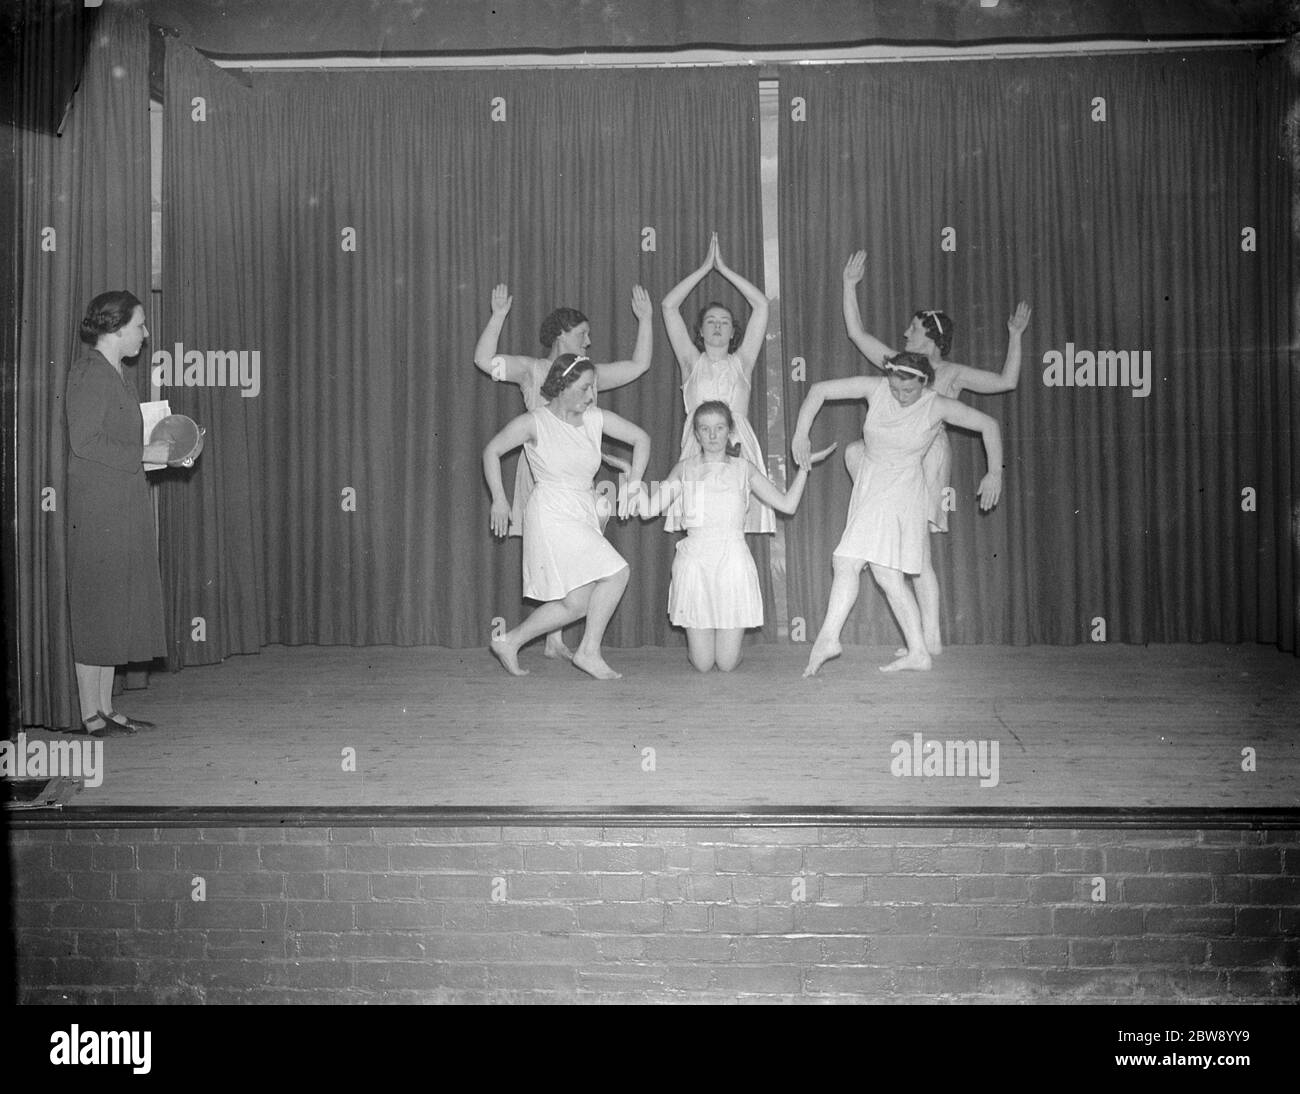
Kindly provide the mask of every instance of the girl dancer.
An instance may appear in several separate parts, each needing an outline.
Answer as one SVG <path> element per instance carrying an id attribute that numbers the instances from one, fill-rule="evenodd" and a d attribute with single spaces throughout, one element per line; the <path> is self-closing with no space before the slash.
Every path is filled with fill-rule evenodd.
<path id="1" fill-rule="evenodd" d="M 566 307 L 555 308 L 542 322 L 538 337 L 549 354 L 544 358 L 497 354 L 499 334 L 513 303 L 506 284 L 498 284 L 491 295 L 491 316 L 478 341 L 475 352 L 475 366 L 495 380 L 513 383 L 520 388 L 527 411 L 531 411 L 544 404 L 541 387 L 554 361 L 563 353 L 585 354 L 590 344 L 590 322 L 580 311 Z M 649 368 L 653 345 L 652 322 L 653 309 L 648 295 L 640 285 L 633 287 L 631 307 L 638 320 L 638 336 L 631 359 L 595 365 L 597 390 L 609 390 L 620 387 L 637 379 Z M 522 457 L 517 464 L 508 535 L 521 536 L 523 515 L 533 483 L 528 461 Z M 563 644 L 561 632 L 556 631 L 546 635 L 546 657 L 572 659 L 572 652 Z M 628 465 L 615 457 L 603 454 L 602 459 L 623 472 L 629 471 Z"/>
<path id="2" fill-rule="evenodd" d="M 933 391 L 956 400 L 966 390 L 982 394 L 1009 392 L 1017 387 L 1021 364 L 1021 337 L 1031 316 L 1031 308 L 1022 301 L 1008 320 L 1008 344 L 1002 372 L 996 373 L 944 360 L 952 347 L 954 323 L 940 310 L 917 311 L 904 332 L 904 350 L 925 355 L 934 370 Z M 895 351 L 863 329 L 855 288 L 864 276 L 866 251 L 860 250 L 851 255 L 843 271 L 843 315 L 850 339 L 871 363 L 880 369 Z M 923 465 L 929 498 L 929 530 L 943 533 L 949 529 L 943 494 L 951 482 L 951 449 L 946 430 L 941 430 L 924 456 Z M 928 550 L 922 570 L 915 583 L 926 647 L 932 655 L 942 652 L 939 622 L 939 588 Z M 856 479 L 863 452 L 862 442 L 855 441 L 846 448 L 845 461 L 851 475 Z"/>
<path id="3" fill-rule="evenodd" d="M 669 339 L 679 364 L 687 421 L 682 437 L 681 459 L 700 453 L 700 446 L 691 428 L 691 416 L 700 404 L 711 399 L 725 402 L 732 412 L 741 454 L 760 469 L 766 462 L 747 415 L 752 373 L 765 336 L 768 316 L 768 302 L 762 291 L 727 266 L 721 255 L 715 231 L 703 264 L 674 287 L 662 300 L 662 309 Z M 680 315 L 680 306 L 693 288 L 714 268 L 742 293 L 752 309 L 742 337 L 731 310 L 719 303 L 710 302 L 700 312 L 694 337 L 689 333 Z M 772 508 L 755 495 L 746 513 L 745 532 L 774 532 L 776 523 Z M 670 512 L 665 529 L 676 532 L 680 526 Z"/>
<path id="4" fill-rule="evenodd" d="M 484 472 L 492 495 L 491 528 L 496 536 L 508 534 L 511 508 L 505 497 L 500 464 L 501 456 L 522 444 L 535 482 L 523 516 L 523 595 L 544 603 L 516 628 L 491 642 L 491 651 L 512 675 L 527 675 L 518 663 L 518 650 L 529 641 L 586 616 L 584 635 L 572 658 L 573 664 L 600 680 L 620 678 L 603 660 L 601 645 L 605 629 L 624 592 L 629 574 L 627 563 L 601 534 L 593 481 L 601 462 L 600 442 L 603 434 L 632 445 L 632 474 L 639 480 L 649 458 L 649 436 L 637 426 L 596 406 L 596 368 L 588 358 L 566 353 L 556 359 L 539 391 L 546 404 L 513 420 L 488 443 L 483 452 Z M 626 516 L 627 499 L 619 500 L 619 517 Z"/>
<path id="5" fill-rule="evenodd" d="M 1001 491 L 1002 448 L 999 426 L 993 418 L 932 391 L 933 370 L 927 357 L 906 351 L 884 361 L 888 378 L 863 376 L 813 383 L 800 409 L 792 445 L 794 459 L 801 468 L 811 466 L 809 432 L 818 411 L 827 399 L 867 399 L 868 409 L 863 428 L 864 451 L 850 503 L 845 530 L 833 556 L 834 576 L 826 615 L 803 675 L 813 676 L 825 661 L 841 654 L 840 632 L 858 596 L 860 570 L 869 564 L 908 643 L 902 655 L 881 670 L 930 669 L 932 657 L 925 643 L 917 600 L 903 576 L 921 574 L 928 546 L 927 521 L 930 503 L 921 459 L 947 422 L 982 433 L 989 469 L 978 490 L 982 510 L 995 506 Z"/>
<path id="6" fill-rule="evenodd" d="M 690 663 L 702 673 L 714 667 L 729 672 L 741 662 L 743 630 L 763 625 L 763 609 L 757 570 L 744 539 L 745 515 L 751 496 L 786 514 L 794 514 L 804 490 L 808 470 L 801 466 L 788 490 L 781 491 L 746 457 L 728 455 L 728 444 L 736 432 L 736 422 L 727 403 L 712 399 L 696 408 L 690 424 L 700 452 L 679 462 L 651 498 L 647 515 L 654 516 L 670 503 L 688 535 L 677 544 L 669 596 L 669 615 L 673 624 L 686 628 Z M 835 450 L 835 444 L 811 456 L 811 462 L 816 463 Z"/>

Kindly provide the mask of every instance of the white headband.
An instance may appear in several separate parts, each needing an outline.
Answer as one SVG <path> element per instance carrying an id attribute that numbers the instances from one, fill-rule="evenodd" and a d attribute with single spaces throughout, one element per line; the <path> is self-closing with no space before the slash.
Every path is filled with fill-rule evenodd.
<path id="1" fill-rule="evenodd" d="M 902 373 L 908 373 L 924 381 L 928 381 L 926 374 L 920 370 L 907 365 L 902 365 L 890 363 L 886 363 L 884 367 L 886 371 Z"/>
<path id="2" fill-rule="evenodd" d="M 942 324 L 939 318 L 940 312 L 936 310 L 925 310 L 920 314 L 930 317 L 934 323 L 940 336 L 944 333 Z"/>
<path id="3" fill-rule="evenodd" d="M 577 356 L 561 374 L 562 378 L 567 376 L 574 367 L 583 362 L 589 362 L 590 358 L 583 356 Z"/>

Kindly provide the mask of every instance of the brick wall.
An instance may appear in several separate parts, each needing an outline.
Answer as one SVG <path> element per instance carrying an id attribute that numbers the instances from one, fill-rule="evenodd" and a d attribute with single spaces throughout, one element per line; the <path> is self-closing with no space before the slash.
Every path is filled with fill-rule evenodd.
<path id="1" fill-rule="evenodd" d="M 848 827 L 800 828 L 248 828 L 23 829 L 11 833 L 20 1002 L 568 1001 L 768 998 L 795 1001 L 1077 1000 L 1095 1002 L 1300 1002 L 1300 832 Z"/>

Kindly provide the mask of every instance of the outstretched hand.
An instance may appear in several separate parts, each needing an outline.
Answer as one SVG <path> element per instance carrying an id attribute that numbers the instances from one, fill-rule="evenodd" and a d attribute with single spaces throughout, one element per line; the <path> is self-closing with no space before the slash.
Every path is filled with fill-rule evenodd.
<path id="1" fill-rule="evenodd" d="M 631 308 L 639 321 L 645 321 L 651 318 L 654 313 L 650 296 L 642 286 L 634 285 L 632 292 Z"/>
<path id="2" fill-rule="evenodd" d="M 838 446 L 838 442 L 833 442 L 830 446 L 810 455 L 809 459 L 810 465 L 815 465 L 823 460 L 835 451 Z"/>
<path id="3" fill-rule="evenodd" d="M 1000 471 L 989 471 L 982 479 L 978 489 L 981 510 L 988 511 L 996 505 L 1000 497 L 1002 486 L 1002 476 Z"/>
<path id="4" fill-rule="evenodd" d="M 620 476 L 620 484 L 617 500 L 617 515 L 620 520 L 626 519 L 630 516 L 643 516 L 648 506 L 648 499 L 646 495 L 643 482 L 639 480 L 627 481 L 624 476 Z"/>
<path id="5" fill-rule="evenodd" d="M 1009 317 L 1007 325 L 1010 333 L 1021 334 L 1026 328 L 1033 310 L 1024 300 L 1018 304 L 1016 311 Z"/>
<path id="6" fill-rule="evenodd" d="M 843 275 L 843 281 L 847 284 L 854 285 L 861 281 L 864 275 L 865 269 L 866 254 L 865 250 L 858 250 L 850 256 L 844 268 Z"/>
<path id="7" fill-rule="evenodd" d="M 508 313 L 513 303 L 506 284 L 500 283 L 493 289 L 491 297 L 491 307 L 493 315 L 504 315 Z"/>

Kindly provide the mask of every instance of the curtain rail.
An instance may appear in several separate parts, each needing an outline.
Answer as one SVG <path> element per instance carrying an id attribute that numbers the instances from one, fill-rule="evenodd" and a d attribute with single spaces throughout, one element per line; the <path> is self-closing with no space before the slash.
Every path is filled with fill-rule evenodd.
<path id="1" fill-rule="evenodd" d="M 466 55 L 426 57 L 378 57 L 329 55 L 305 59 L 301 56 L 257 59 L 204 54 L 213 64 L 226 69 L 298 71 L 388 69 L 431 69 L 672 68 L 744 66 L 759 68 L 774 66 L 988 60 L 1074 56 L 1140 54 L 1238 49 L 1283 45 L 1289 40 L 1284 37 L 1240 39 L 1200 39 L 1148 42 L 1065 42 L 1055 45 L 1041 43 L 970 47 L 870 46 L 845 49 L 777 50 L 695 50 L 669 55 L 659 52 L 632 54 L 599 53 Z"/>

